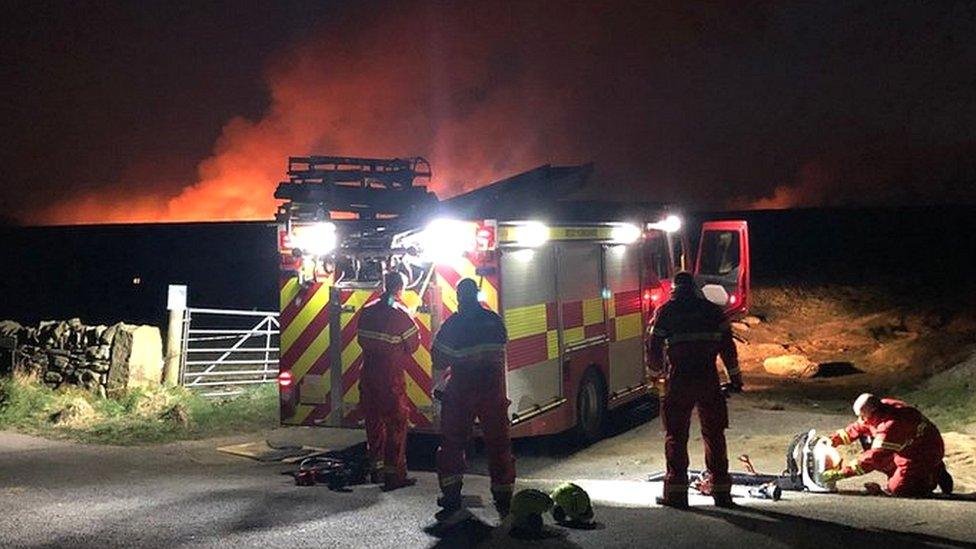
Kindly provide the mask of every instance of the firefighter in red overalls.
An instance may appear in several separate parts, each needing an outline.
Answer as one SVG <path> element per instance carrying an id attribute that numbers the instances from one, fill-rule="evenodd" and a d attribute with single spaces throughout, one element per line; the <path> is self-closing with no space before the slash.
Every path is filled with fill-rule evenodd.
<path id="1" fill-rule="evenodd" d="M 656 312 L 649 342 L 649 362 L 653 371 L 665 374 L 666 380 L 661 412 L 665 430 L 665 449 L 667 465 L 663 497 L 657 499 L 660 504 L 682 509 L 688 506 L 688 470 L 689 460 L 687 446 L 692 412 L 697 406 L 705 448 L 705 462 L 712 484 L 712 493 L 716 506 L 732 507 L 731 484 L 724 431 L 728 426 L 728 412 L 716 365 L 716 356 L 721 355 L 730 379 L 730 389 L 740 391 L 742 384 L 736 350 L 729 324 L 721 308 L 700 296 L 691 273 L 681 272 L 674 277 L 674 289 L 671 299 Z"/>
<path id="2" fill-rule="evenodd" d="M 440 486 L 443 494 L 438 503 L 443 509 L 436 514 L 438 520 L 449 521 L 463 511 L 461 493 L 463 475 L 466 469 L 465 452 L 475 419 L 479 420 L 489 461 L 492 495 L 500 516 L 504 518 L 509 512 L 515 475 L 509 428 L 505 351 L 507 333 L 500 316 L 482 306 L 478 298 L 478 287 L 472 279 L 462 279 L 457 286 L 458 311 L 443 323 L 433 343 L 433 365 L 435 370 L 443 371 L 450 367 L 450 377 L 443 391 L 441 413 L 442 441 L 435 457 Z"/>
<path id="3" fill-rule="evenodd" d="M 944 465 L 944 443 L 938 428 L 916 409 L 900 401 L 888 398 L 882 399 L 874 395 L 865 393 L 856 400 L 853 407 L 859 420 L 829 436 L 834 446 L 848 445 L 861 440 L 867 448 L 858 458 L 854 465 L 827 471 L 823 475 L 824 480 L 831 481 L 862 475 L 875 470 L 885 473 L 889 478 L 886 488 L 882 490 L 876 485 L 870 485 L 875 490 L 892 496 L 909 497 L 920 497 L 928 495 L 938 486 L 943 493 L 951 494 L 954 482 Z"/>
<path id="4" fill-rule="evenodd" d="M 385 290 L 381 297 L 363 307 L 357 326 L 358 342 L 363 350 L 363 365 L 360 377 L 360 405 L 365 418 L 368 451 L 373 465 L 373 481 L 378 482 L 381 473 L 386 491 L 416 484 L 416 479 L 406 477 L 406 440 L 409 405 L 405 390 L 404 364 L 419 347 L 418 329 L 407 309 L 397 300 L 404 285 L 403 275 L 392 271 L 385 276 Z"/>

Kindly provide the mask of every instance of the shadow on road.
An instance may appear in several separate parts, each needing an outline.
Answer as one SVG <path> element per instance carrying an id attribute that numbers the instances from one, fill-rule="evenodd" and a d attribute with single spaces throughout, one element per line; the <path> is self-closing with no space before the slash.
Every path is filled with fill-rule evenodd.
<path id="1" fill-rule="evenodd" d="M 823 549 L 827 547 L 870 547 L 874 546 L 901 547 L 974 547 L 973 544 L 947 538 L 918 533 L 901 532 L 887 529 L 881 530 L 867 530 L 832 522 L 749 507 L 739 507 L 732 510 L 726 510 L 703 508 L 693 508 L 690 512 L 699 515 L 723 520 L 737 527 L 769 538 L 793 547 L 808 547 L 812 549 Z"/>
<path id="2" fill-rule="evenodd" d="M 514 439 L 513 450 L 517 457 L 534 456 L 561 458 L 566 458 L 585 448 L 571 438 L 569 433 Z M 657 399 L 645 399 L 631 403 L 611 412 L 607 418 L 604 439 L 615 437 L 651 421 L 658 416 L 659 405 Z M 439 443 L 439 437 L 435 435 L 411 434 L 407 440 L 408 466 L 410 470 L 423 471 L 435 471 L 436 467 L 435 458 L 436 450 Z M 483 444 L 480 438 L 474 438 L 469 445 L 467 453 L 472 457 L 482 455 L 484 450 Z"/>
<path id="3" fill-rule="evenodd" d="M 462 548 L 479 547 L 483 548 L 498 547 L 512 548 L 523 547 L 537 547 L 561 549 L 574 549 L 581 546 L 568 540 L 566 531 L 552 526 L 544 526 L 542 531 L 534 535 L 511 536 L 508 526 L 494 527 L 475 517 L 446 528 L 436 524 L 423 529 L 425 533 L 439 539 L 431 548 Z"/>

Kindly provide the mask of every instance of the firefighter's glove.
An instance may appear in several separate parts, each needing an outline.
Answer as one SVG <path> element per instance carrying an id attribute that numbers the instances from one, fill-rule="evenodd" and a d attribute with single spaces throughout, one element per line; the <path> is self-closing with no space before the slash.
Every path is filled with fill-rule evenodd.
<path id="1" fill-rule="evenodd" d="M 731 393 L 741 393 L 743 390 L 743 385 L 741 379 L 736 380 L 732 380 L 728 385 L 728 391 Z"/>
<path id="2" fill-rule="evenodd" d="M 824 471 L 821 475 L 822 481 L 826 483 L 835 482 L 843 479 L 848 477 L 844 470 L 839 468 L 837 469 L 832 469 Z"/>
<path id="3" fill-rule="evenodd" d="M 836 433 L 829 435 L 828 440 L 829 438 L 830 444 L 834 447 L 839 447 L 845 445 L 844 441 L 839 434 Z"/>

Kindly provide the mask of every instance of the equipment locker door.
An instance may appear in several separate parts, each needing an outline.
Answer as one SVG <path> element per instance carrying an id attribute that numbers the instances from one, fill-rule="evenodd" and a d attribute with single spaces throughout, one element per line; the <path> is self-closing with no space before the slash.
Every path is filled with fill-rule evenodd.
<path id="1" fill-rule="evenodd" d="M 505 250 L 501 258 L 501 302 L 505 324 L 508 332 L 507 359 L 508 364 L 507 385 L 508 397 L 510 401 L 509 415 L 525 412 L 551 403 L 561 397 L 561 373 L 559 359 L 558 326 L 556 320 L 556 269 L 553 246 L 547 245 L 535 249 Z"/>
<path id="2" fill-rule="evenodd" d="M 717 284 L 723 287 L 728 297 L 725 306 L 726 314 L 730 316 L 747 312 L 750 301 L 750 266 L 748 228 L 746 221 L 712 221 L 703 223 L 695 267 L 696 278 L 701 285 Z"/>
<path id="3" fill-rule="evenodd" d="M 643 358 L 640 274 L 640 259 L 641 247 L 637 245 L 617 245 L 604 248 L 604 276 L 607 290 L 604 296 L 607 301 L 609 336 L 610 340 L 609 349 L 610 364 L 609 371 L 609 387 L 611 395 L 621 393 L 645 383 Z"/>

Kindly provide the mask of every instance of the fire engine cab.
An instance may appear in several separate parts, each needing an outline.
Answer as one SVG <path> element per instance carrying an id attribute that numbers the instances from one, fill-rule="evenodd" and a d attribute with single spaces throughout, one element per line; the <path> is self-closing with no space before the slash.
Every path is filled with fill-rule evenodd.
<path id="1" fill-rule="evenodd" d="M 280 370 L 281 422 L 286 425 L 363 426 L 358 387 L 363 355 L 356 341 L 357 318 L 364 305 L 381 294 L 383 272 L 398 269 L 409 280 L 402 297 L 420 327 L 421 343 L 404 372 L 411 408 L 411 430 L 437 433 L 440 407 L 435 392 L 446 372 L 433 371 L 430 352 L 433 338 L 442 322 L 457 309 L 454 286 L 464 277 L 478 282 L 482 303 L 503 317 L 508 333 L 507 382 L 513 436 L 547 435 L 574 429 L 582 440 L 598 439 L 608 410 L 657 392 L 645 369 L 645 340 L 654 310 L 669 299 L 672 276 L 680 269 L 693 270 L 706 298 L 725 306 L 729 316 L 743 314 L 749 306 L 749 246 L 745 221 L 715 221 L 702 224 L 697 255 L 691 260 L 678 213 L 664 205 L 571 199 L 592 174 L 592 165 L 563 167 L 544 166 L 440 202 L 421 182 L 431 176 L 429 164 L 421 158 L 383 160 L 336 157 L 290 157 L 287 181 L 279 184 L 275 197 L 282 200 L 277 216 L 280 263 Z"/>

